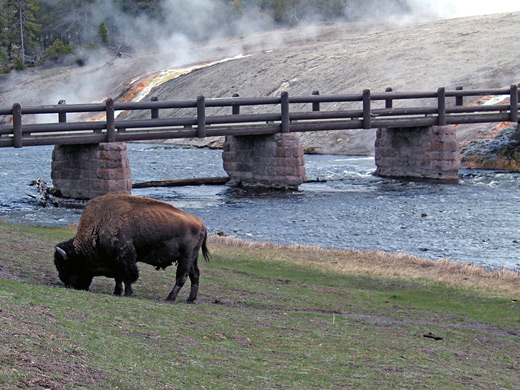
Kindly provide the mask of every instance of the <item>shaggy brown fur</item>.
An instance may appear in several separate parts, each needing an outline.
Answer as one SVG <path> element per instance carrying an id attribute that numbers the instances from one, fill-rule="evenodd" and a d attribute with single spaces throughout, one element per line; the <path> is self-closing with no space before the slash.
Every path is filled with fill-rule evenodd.
<path id="1" fill-rule="evenodd" d="M 94 276 L 115 277 L 116 285 L 114 294 L 121 295 L 123 282 L 125 285 L 125 295 L 132 295 L 132 285 L 139 277 L 137 262 L 143 262 L 163 269 L 178 262 L 175 286 L 166 299 L 174 301 L 189 275 L 191 283 L 191 291 L 188 302 L 196 301 L 199 280 L 198 255 L 201 248 L 205 260 L 209 262 L 210 256 L 206 244 L 207 233 L 205 225 L 201 219 L 176 208 L 166 203 L 151 199 L 119 194 L 110 194 L 95 198 L 88 202 L 81 218 L 76 236 L 72 239 L 56 245 L 55 262 L 61 280 L 68 286 L 87 291 Z"/>

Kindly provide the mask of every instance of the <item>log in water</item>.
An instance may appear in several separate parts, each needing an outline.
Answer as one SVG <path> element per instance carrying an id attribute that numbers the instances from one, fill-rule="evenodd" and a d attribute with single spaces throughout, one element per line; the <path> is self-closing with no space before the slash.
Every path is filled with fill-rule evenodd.
<path id="1" fill-rule="evenodd" d="M 132 184 L 132 188 L 139 188 L 162 187 L 173 187 L 186 186 L 209 185 L 225 185 L 229 181 L 229 177 L 204 177 L 200 178 L 173 179 L 149 181 Z"/>

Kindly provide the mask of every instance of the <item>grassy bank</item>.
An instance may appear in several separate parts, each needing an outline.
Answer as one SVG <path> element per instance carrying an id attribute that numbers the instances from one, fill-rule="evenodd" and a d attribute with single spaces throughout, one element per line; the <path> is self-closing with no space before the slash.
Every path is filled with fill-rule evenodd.
<path id="1" fill-rule="evenodd" d="M 141 265 L 141 279 L 134 286 L 135 298 L 112 297 L 113 281 L 97 277 L 90 293 L 61 289 L 52 261 L 54 243 L 74 236 L 74 229 L 26 227 L 0 223 L 0 388 L 100 389 L 105 388 L 136 389 L 370 389 L 389 388 L 412 389 L 466 388 L 479 389 L 515 389 L 520 381 L 520 302 L 520 276 L 512 272 L 486 272 L 478 268 L 418 259 L 411 256 L 333 251 L 304 247 L 281 248 L 268 244 L 251 244 L 225 238 L 213 237 L 210 244 L 214 262 L 201 264 L 201 284 L 198 305 L 168 304 L 163 301 L 174 283 L 174 268 L 162 271 Z M 185 287 L 180 298 L 184 300 L 189 289 Z"/>

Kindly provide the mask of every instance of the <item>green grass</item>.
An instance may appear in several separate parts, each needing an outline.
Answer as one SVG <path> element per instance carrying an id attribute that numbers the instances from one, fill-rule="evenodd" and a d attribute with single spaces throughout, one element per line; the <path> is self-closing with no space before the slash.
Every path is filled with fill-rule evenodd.
<path id="1" fill-rule="evenodd" d="M 319 269 L 306 263 L 287 261 L 258 248 L 234 248 L 213 244 L 214 262 L 201 264 L 202 274 L 198 305 L 185 305 L 189 285 L 181 291 L 180 302 L 171 305 L 163 301 L 174 283 L 174 268 L 157 272 L 151 267 L 141 266 L 141 278 L 134 286 L 135 298 L 112 297 L 113 280 L 97 277 L 90 293 L 61 288 L 52 261 L 54 243 L 74 236 L 73 230 L 15 226 L 0 222 L 0 388 L 103 389 L 275 389 L 516 389 L 520 380 L 520 307 L 509 297 L 478 288 L 444 284 L 420 278 L 401 278 L 363 273 L 338 273 L 325 265 Z M 423 337 L 430 332 L 443 340 Z M 297 250 L 290 252 L 296 259 Z"/>

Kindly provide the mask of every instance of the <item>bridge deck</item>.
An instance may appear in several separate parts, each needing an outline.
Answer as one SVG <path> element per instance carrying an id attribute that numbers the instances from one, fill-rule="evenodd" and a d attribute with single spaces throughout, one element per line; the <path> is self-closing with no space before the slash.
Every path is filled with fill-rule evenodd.
<path id="1" fill-rule="evenodd" d="M 206 99 L 202 96 L 192 101 L 156 101 L 133 103 L 114 103 L 110 98 L 104 104 L 83 104 L 21 107 L 18 103 L 11 108 L 0 108 L 0 114 L 10 119 L 10 124 L 0 126 L 0 147 L 14 147 L 65 144 L 85 144 L 121 141 L 140 141 L 179 138 L 198 138 L 233 135 L 248 135 L 357 129 L 419 127 L 469 123 L 518 122 L 518 87 L 514 85 L 507 89 L 465 91 L 461 89 L 450 91 L 440 88 L 435 92 L 398 93 L 389 91 L 373 95 L 366 89 L 362 94 L 321 96 L 316 92 L 309 96 L 291 97 L 285 92 L 280 97 L 252 98 Z M 500 95 L 507 104 L 464 104 L 464 97 L 482 97 Z M 117 119 L 115 112 L 150 110 L 150 119 Z M 67 122 L 67 114 L 95 113 L 104 119 Z M 190 112 L 181 117 L 160 118 L 160 109 L 188 109 Z M 263 106 L 266 112 L 258 114 L 240 114 L 240 108 L 246 106 Z M 226 107 L 231 108 L 231 115 L 207 115 L 208 109 L 221 109 Z M 404 103 L 404 107 L 394 107 L 394 102 Z M 345 109 L 345 104 L 361 107 Z M 55 114 L 54 121 L 48 121 L 50 114 Z M 331 110 L 334 105 L 339 106 L 343 105 L 341 109 Z M 290 110 L 296 103 L 299 111 Z M 309 111 L 301 111 L 304 106 L 309 106 Z M 376 104 L 385 106 L 376 108 Z M 326 105 L 327 110 L 321 110 Z"/>

